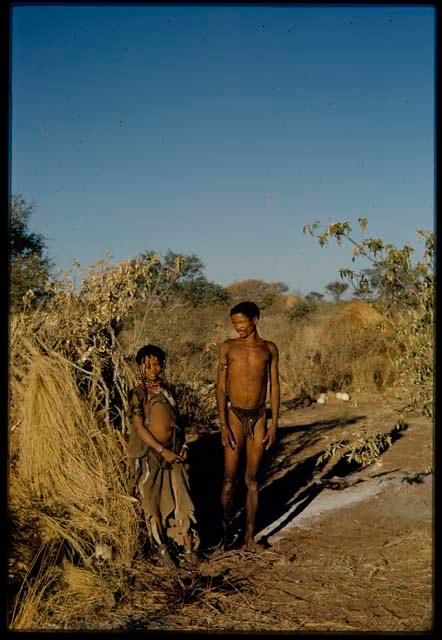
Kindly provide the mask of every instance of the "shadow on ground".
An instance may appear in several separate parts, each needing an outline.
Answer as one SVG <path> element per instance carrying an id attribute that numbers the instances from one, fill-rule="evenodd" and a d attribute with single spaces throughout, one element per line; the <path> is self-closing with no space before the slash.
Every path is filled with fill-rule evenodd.
<path id="1" fill-rule="evenodd" d="M 324 420 L 309 424 L 282 427 L 279 431 L 272 453 L 263 459 L 260 474 L 259 508 L 257 513 L 255 532 L 261 531 L 287 514 L 286 518 L 278 525 L 277 531 L 303 511 L 325 487 L 321 482 L 312 484 L 314 476 L 326 465 L 327 461 L 318 462 L 323 453 L 323 449 L 301 461 L 295 461 L 294 457 L 315 444 L 325 433 L 335 428 L 355 424 L 366 417 L 360 415 L 337 420 Z M 215 545 L 220 539 L 222 532 L 222 513 L 220 499 L 223 476 L 223 452 L 219 433 L 203 434 L 198 440 L 192 443 L 189 453 L 191 491 L 194 500 L 202 549 Z M 244 531 L 246 488 L 244 482 L 244 458 L 243 456 L 233 508 L 233 528 L 240 535 Z M 355 461 L 349 462 L 341 458 L 323 476 L 322 480 L 338 476 L 343 477 L 357 470 L 360 466 Z M 390 433 L 393 442 L 402 435 L 396 429 Z M 288 514 L 288 503 L 293 504 L 294 495 L 298 506 Z M 295 439 L 292 434 L 300 434 Z M 293 438 L 293 448 L 290 442 Z"/>
<path id="2" fill-rule="evenodd" d="M 272 452 L 263 459 L 260 472 L 260 482 L 267 481 L 274 474 L 283 470 L 286 464 L 288 470 L 284 477 L 271 482 L 261 490 L 257 527 L 262 528 L 282 515 L 286 509 L 286 503 L 293 493 L 310 481 L 319 455 L 312 456 L 293 467 L 293 462 L 288 459 L 315 443 L 327 431 L 336 427 L 354 423 L 364 416 L 356 416 L 343 420 L 326 420 L 311 424 L 284 427 L 280 429 Z M 219 432 L 202 434 L 198 439 L 192 443 L 189 452 L 189 472 L 191 491 L 195 506 L 202 549 L 218 543 L 222 533 L 222 512 L 220 500 L 223 476 L 223 452 Z M 233 524 L 239 529 L 243 529 L 243 505 L 245 504 L 246 492 L 244 481 L 245 461 L 243 456 L 232 513 L 238 512 Z M 296 440 L 296 445 L 290 452 L 290 456 L 281 462 L 277 462 L 288 438 L 295 433 L 300 433 Z"/>

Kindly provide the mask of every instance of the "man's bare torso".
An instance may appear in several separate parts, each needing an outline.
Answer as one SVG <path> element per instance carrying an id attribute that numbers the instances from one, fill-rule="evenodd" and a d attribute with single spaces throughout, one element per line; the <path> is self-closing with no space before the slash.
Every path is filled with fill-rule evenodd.
<path id="1" fill-rule="evenodd" d="M 263 405 L 266 401 L 269 365 L 272 357 L 269 341 L 259 338 L 252 343 L 247 343 L 241 338 L 226 340 L 227 352 L 227 394 L 233 406 L 244 408 L 254 408 Z"/>

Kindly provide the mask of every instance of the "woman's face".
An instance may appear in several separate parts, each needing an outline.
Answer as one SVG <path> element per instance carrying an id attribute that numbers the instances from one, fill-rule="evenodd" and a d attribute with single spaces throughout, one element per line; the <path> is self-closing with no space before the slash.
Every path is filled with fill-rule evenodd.
<path id="1" fill-rule="evenodd" d="M 155 381 L 159 378 L 162 371 L 163 367 L 157 356 L 150 355 L 145 357 L 142 366 L 142 372 L 148 381 Z"/>

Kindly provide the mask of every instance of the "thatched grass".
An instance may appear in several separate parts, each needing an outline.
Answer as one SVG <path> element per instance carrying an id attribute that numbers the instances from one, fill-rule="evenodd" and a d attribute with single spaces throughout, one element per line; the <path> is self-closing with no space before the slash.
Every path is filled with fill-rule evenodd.
<path id="1" fill-rule="evenodd" d="M 128 567 L 139 550 L 140 520 L 139 513 L 129 495 L 129 475 L 124 436 L 115 429 L 107 427 L 92 409 L 86 398 L 80 395 L 71 364 L 57 353 L 43 354 L 37 342 L 25 337 L 21 344 L 22 353 L 26 352 L 27 370 L 16 390 L 15 404 L 20 407 L 21 421 L 17 429 L 18 455 L 11 472 L 14 476 L 10 505 L 12 517 L 21 520 L 26 527 L 26 516 L 22 510 L 28 504 L 28 519 L 32 513 L 33 535 L 44 544 L 63 546 L 63 556 L 74 558 L 78 569 L 82 566 L 84 573 L 80 575 L 90 578 L 82 590 L 91 590 L 88 598 L 78 598 L 83 611 L 99 597 L 94 579 L 93 560 L 97 545 L 106 545 L 112 553 L 113 581 Z M 30 582 L 31 586 L 17 594 L 21 604 L 12 616 L 11 624 L 13 628 L 41 627 L 44 595 L 56 580 L 56 574 L 39 552 L 41 568 Z M 25 503 L 19 496 L 26 496 Z"/>
<path id="2" fill-rule="evenodd" d="M 27 342 L 30 364 L 27 385 L 23 393 L 23 417 L 19 432 L 20 452 L 17 468 L 18 473 L 31 492 L 39 496 L 46 504 L 56 508 L 62 506 L 68 522 L 64 528 L 63 523 L 48 520 L 47 525 L 60 532 L 66 529 L 79 531 L 78 545 L 86 553 L 88 547 L 104 540 L 109 541 L 117 554 L 124 562 L 130 562 L 137 533 L 135 525 L 136 515 L 132 504 L 128 499 L 128 472 L 123 439 L 117 430 L 109 431 L 100 425 L 87 403 L 80 396 L 69 364 L 57 355 L 49 356 L 41 354 L 34 344 Z M 85 546 L 84 532 L 87 532 L 88 542 Z M 116 509 L 119 519 L 114 519 Z"/>

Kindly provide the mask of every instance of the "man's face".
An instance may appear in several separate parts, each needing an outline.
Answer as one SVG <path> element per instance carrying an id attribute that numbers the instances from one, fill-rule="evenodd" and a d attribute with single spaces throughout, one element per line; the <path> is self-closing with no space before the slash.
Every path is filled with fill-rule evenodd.
<path id="1" fill-rule="evenodd" d="M 150 355 L 145 357 L 142 366 L 145 377 L 150 381 L 154 381 L 158 379 L 162 371 L 162 364 L 156 356 Z"/>
<path id="2" fill-rule="evenodd" d="M 243 314 L 239 313 L 231 315 L 231 321 L 234 328 L 239 335 L 240 338 L 246 338 L 254 332 L 256 328 L 257 318 L 251 319 Z"/>

